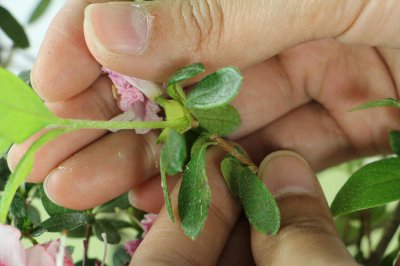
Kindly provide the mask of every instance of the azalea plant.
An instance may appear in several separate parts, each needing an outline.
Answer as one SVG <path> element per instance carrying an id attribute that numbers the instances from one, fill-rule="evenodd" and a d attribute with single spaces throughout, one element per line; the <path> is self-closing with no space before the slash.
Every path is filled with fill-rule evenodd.
<path id="1" fill-rule="evenodd" d="M 83 250 L 82 260 L 74 263 L 77 265 L 105 265 L 105 257 L 111 255 L 107 247 L 111 245 L 118 247 L 112 250 L 113 265 L 126 265 L 150 229 L 157 215 L 147 214 L 131 206 L 126 194 L 95 208 L 82 211 L 71 210 L 55 204 L 47 197 L 42 186 L 23 182 L 32 169 L 36 152 L 48 142 L 66 133 L 83 129 L 134 130 L 138 134 L 145 134 L 152 129 L 159 129 L 158 143 L 162 144 L 159 165 L 165 204 L 172 222 L 178 222 L 173 213 L 178 213 L 182 229 L 187 236 L 194 240 L 200 235 L 206 222 L 212 196 L 208 183 L 205 160 L 207 147 L 216 146 L 227 152 L 221 164 L 221 170 L 230 191 L 242 204 L 246 215 L 251 225 L 260 232 L 272 235 L 278 232 L 280 224 L 279 210 L 274 199 L 257 174 L 257 167 L 242 148 L 227 138 L 240 126 L 240 115 L 230 103 L 238 93 L 243 79 L 239 70 L 234 67 L 224 67 L 208 75 L 195 84 L 188 93 L 181 84 L 196 77 L 206 71 L 200 62 L 179 69 L 163 84 L 137 79 L 103 67 L 104 75 L 108 76 L 113 84 L 110 88 L 122 113 L 109 121 L 62 119 L 51 113 L 30 86 L 29 72 L 23 72 L 19 78 L 4 68 L 0 69 L 0 157 L 5 157 L 10 146 L 21 143 L 41 131 L 42 135 L 32 144 L 20 161 L 13 173 L 9 172 L 4 159 L 0 159 L 0 266 L 21 265 L 73 265 L 71 255 L 77 247 Z M 360 163 L 349 163 L 351 176 L 338 193 L 331 206 L 339 233 L 359 262 L 370 265 L 393 265 L 400 251 L 399 241 L 394 237 L 400 223 L 400 207 L 387 204 L 400 200 L 400 157 L 390 157 L 364 165 Z M 0 28 L 14 42 L 10 54 L 0 61 L 3 68 L 8 65 L 15 50 L 29 47 L 29 42 L 23 28 L 5 8 L 0 5 Z M 167 177 L 180 174 L 182 178 L 178 199 L 178 211 L 173 211 L 167 187 Z M 383 106 L 399 108 L 400 102 L 395 99 L 385 99 L 362 105 L 354 110 Z M 89 258 L 88 253 L 93 237 L 104 242 L 104 252 L 96 258 Z M 400 155 L 400 131 L 392 131 L 389 137 L 394 154 Z M 46 9 L 50 1 L 41 0 L 28 21 L 34 22 Z M 55 232 L 60 234 L 59 239 L 42 243 L 37 242 L 40 235 Z M 137 237 L 121 244 L 125 230 L 131 230 Z M 80 246 L 65 246 L 66 238 L 82 239 Z M 32 245 L 25 249 L 20 239 L 28 240 Z M 42 219 L 41 209 L 45 210 L 47 218 Z"/>

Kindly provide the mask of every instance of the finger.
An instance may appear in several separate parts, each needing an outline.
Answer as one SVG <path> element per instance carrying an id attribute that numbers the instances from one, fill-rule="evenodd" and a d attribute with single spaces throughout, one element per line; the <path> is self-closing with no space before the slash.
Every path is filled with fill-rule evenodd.
<path id="1" fill-rule="evenodd" d="M 159 217 L 139 247 L 132 259 L 131 265 L 216 265 L 217 262 L 231 231 L 235 224 L 240 214 L 240 207 L 230 194 L 220 172 L 220 164 L 223 154 L 219 150 L 212 148 L 207 153 L 206 159 L 207 163 L 207 174 L 212 194 L 211 204 L 206 223 L 202 232 L 198 238 L 194 241 L 184 235 L 179 222 L 172 223 L 165 208 L 162 209 Z M 177 199 L 179 186 L 177 186 L 172 193 L 171 198 L 175 213 L 175 217 L 178 217 L 177 210 Z"/>
<path id="2" fill-rule="evenodd" d="M 325 198 L 313 171 L 304 159 L 294 152 L 280 151 L 271 154 L 261 163 L 259 174 L 275 197 L 281 213 L 281 228 L 276 236 L 263 235 L 252 229 L 252 248 L 256 265 L 357 265 L 338 236 Z"/>
<path id="3" fill-rule="evenodd" d="M 48 108 L 59 117 L 81 119 L 104 120 L 108 120 L 121 112 L 112 96 L 110 79 L 101 76 L 91 87 L 80 94 L 80 95 L 69 100 L 52 104 L 47 104 Z M 81 149 L 106 133 L 106 131 L 100 130 L 83 130 L 66 134 L 47 144 L 37 153 L 37 157 L 41 160 L 36 160 L 27 181 L 32 182 L 43 182 L 44 178 L 64 160 Z M 8 163 L 12 171 L 35 139 L 37 139 L 43 132 L 37 134 L 21 145 L 14 145 L 8 153 Z"/>
<path id="4" fill-rule="evenodd" d="M 72 0 L 66 2 L 65 6 L 59 12 L 52 22 L 44 39 L 35 64 L 32 71 L 32 80 L 35 89 L 42 98 L 47 102 L 51 102 L 69 99 L 85 90 L 98 78 L 101 73 L 101 67 L 93 57 L 87 48 L 84 38 L 83 30 L 84 10 L 88 3 L 83 0 Z"/>
<path id="5" fill-rule="evenodd" d="M 50 199 L 60 205 L 73 209 L 86 209 L 91 208 L 108 201 L 122 194 L 127 191 L 132 187 L 144 182 L 149 178 L 157 174 L 158 171 L 156 166 L 159 155 L 158 149 L 155 144 L 156 140 L 156 135 L 153 131 L 145 135 L 137 135 L 131 130 L 127 130 L 109 134 L 91 144 L 82 151 L 77 153 L 61 163 L 59 167 L 52 171 L 45 180 L 44 187 Z"/>
<path id="6" fill-rule="evenodd" d="M 396 16 L 400 11 L 400 5 L 394 0 L 381 4 L 376 2 L 320 1 L 255 1 L 247 2 L 170 0 L 145 2 L 139 5 L 130 3 L 112 3 L 94 4 L 86 7 L 85 26 L 85 36 L 90 51 L 100 63 L 120 72 L 146 79 L 166 80 L 169 75 L 178 68 L 194 62 L 203 62 L 210 71 L 225 65 L 234 65 L 241 68 L 258 63 L 284 50 L 306 41 L 339 36 L 338 38 L 348 43 L 356 43 L 399 46 L 400 42 Z M 374 21 L 383 21 L 375 24 Z M 386 30 L 382 31 L 383 26 Z"/>

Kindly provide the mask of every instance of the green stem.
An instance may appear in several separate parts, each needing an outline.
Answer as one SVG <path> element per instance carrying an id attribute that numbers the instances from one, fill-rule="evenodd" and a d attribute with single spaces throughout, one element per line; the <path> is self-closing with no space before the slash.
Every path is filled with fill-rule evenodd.
<path id="1" fill-rule="evenodd" d="M 34 157 L 37 151 L 44 145 L 50 141 L 63 134 L 69 131 L 68 130 L 62 129 L 56 129 L 51 131 L 47 132 L 37 139 L 30 147 L 21 160 L 18 164 L 15 170 L 11 175 L 4 189 L 0 202 L 0 223 L 3 224 L 6 222 L 8 211 L 14 196 L 18 188 L 24 181 L 31 171 L 33 167 Z"/>
<path id="2" fill-rule="evenodd" d="M 109 130 L 132 129 L 154 129 L 169 128 L 173 128 L 180 125 L 185 122 L 179 118 L 179 120 L 161 121 L 104 121 L 82 120 L 71 120 L 67 119 L 65 120 L 61 120 L 60 124 L 69 128 L 72 130 L 87 129 L 105 129 Z"/>

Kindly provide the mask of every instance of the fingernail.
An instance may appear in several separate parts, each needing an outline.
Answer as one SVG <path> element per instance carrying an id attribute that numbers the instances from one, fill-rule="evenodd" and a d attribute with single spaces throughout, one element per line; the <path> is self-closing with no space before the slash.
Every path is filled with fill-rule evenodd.
<path id="1" fill-rule="evenodd" d="M 299 155 L 290 151 L 279 151 L 271 154 L 264 159 L 260 165 L 259 169 L 259 174 L 273 195 L 277 197 L 288 194 L 302 194 L 315 195 L 315 174 L 306 161 Z"/>
<path id="2" fill-rule="evenodd" d="M 117 53 L 134 54 L 139 54 L 145 49 L 148 37 L 151 20 L 151 18 L 140 5 L 129 3 L 106 3 L 104 4 L 93 4 L 88 6 L 85 11 L 85 23 L 88 23 L 89 33 L 96 44 L 104 46 L 107 49 Z"/>
<path id="3" fill-rule="evenodd" d="M 48 199 L 52 202 L 57 205 L 59 205 L 51 196 L 49 192 L 49 188 L 48 190 L 49 184 L 48 186 L 49 182 L 49 181 L 53 176 L 54 175 L 52 171 L 46 178 L 44 181 L 43 185 L 43 189 Z"/>
<path id="4" fill-rule="evenodd" d="M 134 208 L 136 205 L 136 204 L 133 193 L 131 192 L 133 191 L 129 191 L 128 196 L 128 200 L 131 206 L 132 205 Z"/>

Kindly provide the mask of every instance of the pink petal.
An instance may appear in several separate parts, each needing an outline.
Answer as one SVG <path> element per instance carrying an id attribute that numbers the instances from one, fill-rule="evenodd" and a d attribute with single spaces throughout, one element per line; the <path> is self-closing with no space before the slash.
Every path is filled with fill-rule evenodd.
<path id="1" fill-rule="evenodd" d="M 127 241 L 124 247 L 126 252 L 131 256 L 133 256 L 135 252 L 139 246 L 142 241 L 142 239 L 139 239 L 135 240 Z"/>
<path id="2" fill-rule="evenodd" d="M 27 263 L 26 266 L 55 266 L 56 264 L 56 260 L 48 253 L 44 247 L 40 245 L 36 245 L 26 250 Z"/>
<path id="3" fill-rule="evenodd" d="M 0 224 L 0 265 L 5 266 L 25 265 L 25 252 L 23 247 L 20 241 L 21 233 L 17 228 L 7 225 Z"/>
<path id="4" fill-rule="evenodd" d="M 140 222 L 144 230 L 142 237 L 144 238 L 150 230 L 156 219 L 157 219 L 158 215 L 150 213 L 143 216 L 145 217 Z"/>

